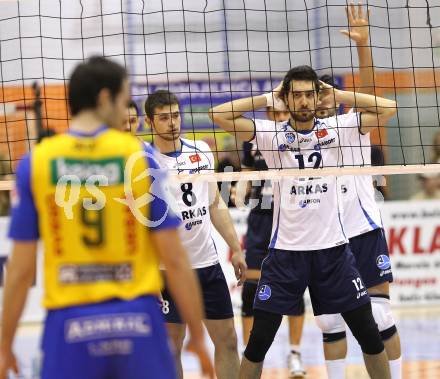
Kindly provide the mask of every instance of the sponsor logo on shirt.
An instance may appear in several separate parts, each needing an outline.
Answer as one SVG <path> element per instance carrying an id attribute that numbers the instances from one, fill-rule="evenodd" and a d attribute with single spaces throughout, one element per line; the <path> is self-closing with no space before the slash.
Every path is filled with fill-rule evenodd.
<path id="1" fill-rule="evenodd" d="M 207 164 L 203 165 L 202 165 L 196 168 L 194 168 L 190 170 L 189 171 L 190 174 L 193 174 L 209 168 L 209 165 Z"/>
<path id="2" fill-rule="evenodd" d="M 290 146 L 287 144 L 281 144 L 278 146 L 278 150 L 281 151 L 289 151 L 298 152 L 299 150 L 299 148 L 295 148 Z"/>
<path id="3" fill-rule="evenodd" d="M 59 270 L 58 279 L 61 284 L 74 284 L 85 283 L 108 282 L 124 282 L 131 281 L 133 277 L 133 268 L 131 263 L 123 263 L 119 264 L 67 264 L 60 266 Z"/>
<path id="4" fill-rule="evenodd" d="M 59 181 L 59 179 L 66 175 L 77 177 L 83 185 L 91 175 L 107 179 L 108 181 L 108 185 L 123 184 L 124 176 L 124 161 L 122 157 L 115 157 L 106 159 L 86 160 L 62 158 L 55 159 L 51 161 L 51 182 L 56 185 Z"/>
<path id="5" fill-rule="evenodd" d="M 185 229 L 189 231 L 193 228 L 193 226 L 199 225 L 202 224 L 202 220 L 194 220 L 196 221 L 192 221 L 185 224 Z"/>
<path id="6" fill-rule="evenodd" d="M 191 155 L 190 154 L 189 158 L 191 162 L 192 163 L 196 163 L 201 161 L 201 159 L 199 155 L 200 154 L 195 153 L 197 154 Z"/>
<path id="7" fill-rule="evenodd" d="M 320 199 L 316 199 L 316 198 L 314 199 L 308 199 L 300 200 L 299 202 L 299 206 L 300 208 L 304 208 L 308 206 L 306 205 L 313 204 L 320 204 Z"/>
<path id="8" fill-rule="evenodd" d="M 288 143 L 293 143 L 295 141 L 295 137 L 296 138 L 294 133 L 292 132 L 289 132 L 285 133 L 285 136 Z"/>
<path id="9" fill-rule="evenodd" d="M 186 210 L 181 212 L 182 218 L 182 220 L 188 220 L 197 217 L 201 217 L 206 215 L 207 214 L 207 210 L 205 206 L 203 206 L 203 207 L 195 209 Z"/>
<path id="10" fill-rule="evenodd" d="M 326 129 L 322 129 L 315 132 L 316 137 L 320 139 L 325 137 L 329 134 L 328 133 Z"/>
<path id="11" fill-rule="evenodd" d="M 299 143 L 308 143 L 312 141 L 312 138 L 308 137 L 300 137 L 299 139 Z"/>
<path id="12" fill-rule="evenodd" d="M 322 185 L 318 184 L 314 185 L 295 186 L 292 186 L 290 193 L 292 195 L 306 195 L 320 193 L 324 193 L 328 191 L 328 184 L 326 183 L 322 183 Z"/>
<path id="13" fill-rule="evenodd" d="M 323 141 L 319 142 L 318 145 L 321 146 L 325 146 L 335 142 L 335 138 L 333 138 Z"/>

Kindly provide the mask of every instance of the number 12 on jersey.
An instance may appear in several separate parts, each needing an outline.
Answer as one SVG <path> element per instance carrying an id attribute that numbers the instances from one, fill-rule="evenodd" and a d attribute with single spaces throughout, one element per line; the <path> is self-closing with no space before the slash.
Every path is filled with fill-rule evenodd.
<path id="1" fill-rule="evenodd" d="M 307 159 L 309 163 L 313 163 L 314 162 L 313 168 L 315 169 L 319 168 L 322 160 L 322 157 L 320 152 L 314 152 L 309 155 Z M 299 169 L 304 169 L 305 167 L 304 155 L 300 154 L 296 154 L 294 159 L 297 159 L 298 163 Z"/>

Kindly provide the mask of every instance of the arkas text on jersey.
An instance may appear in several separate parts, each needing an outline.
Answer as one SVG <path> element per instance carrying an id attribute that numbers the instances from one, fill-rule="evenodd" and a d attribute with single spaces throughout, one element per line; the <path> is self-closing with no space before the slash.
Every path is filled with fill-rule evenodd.
<path id="1" fill-rule="evenodd" d="M 318 184 L 312 185 L 296 186 L 292 186 L 290 193 L 292 195 L 306 195 L 319 193 L 323 193 L 327 192 L 328 188 L 328 187 L 327 183 L 323 183 L 322 185 Z"/>

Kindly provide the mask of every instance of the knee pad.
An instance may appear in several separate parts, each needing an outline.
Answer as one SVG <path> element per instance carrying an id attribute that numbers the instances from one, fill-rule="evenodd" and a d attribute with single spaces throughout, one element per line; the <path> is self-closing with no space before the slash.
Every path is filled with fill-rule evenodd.
<path id="1" fill-rule="evenodd" d="M 249 340 L 243 355 L 250 361 L 256 363 L 264 361 L 265 356 L 271 345 L 282 320 L 282 315 L 270 313 L 265 311 L 255 310 L 254 313 L 254 321 Z"/>
<path id="2" fill-rule="evenodd" d="M 244 282 L 242 290 L 242 304 L 241 311 L 242 317 L 253 317 L 254 313 L 253 308 L 253 304 L 258 285 L 256 281 L 250 280 L 248 280 Z"/>
<path id="3" fill-rule="evenodd" d="M 336 342 L 345 338 L 346 338 L 345 323 L 343 317 L 339 314 L 323 314 L 314 317 L 317 325 L 321 330 L 323 334 L 323 342 L 326 343 Z"/>
<path id="4" fill-rule="evenodd" d="M 364 354 L 374 355 L 381 353 L 384 349 L 384 345 L 372 313 L 371 303 L 370 302 L 351 311 L 345 312 L 341 314 L 360 346 Z"/>
<path id="5" fill-rule="evenodd" d="M 383 340 L 386 340 L 392 337 L 397 331 L 395 324 L 395 321 L 392 314 L 391 309 L 390 301 L 388 295 L 382 295 L 376 296 L 374 295 L 370 296 L 371 300 L 372 310 L 373 316 L 378 326 L 379 331 Z"/>

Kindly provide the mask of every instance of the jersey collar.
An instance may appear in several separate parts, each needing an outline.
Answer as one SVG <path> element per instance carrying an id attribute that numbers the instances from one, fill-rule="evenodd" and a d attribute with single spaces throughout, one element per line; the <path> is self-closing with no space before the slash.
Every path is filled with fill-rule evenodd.
<path id="1" fill-rule="evenodd" d="M 167 155 L 166 156 L 175 158 L 180 156 L 182 152 L 183 145 L 183 141 L 179 138 L 180 144 L 180 148 L 175 151 L 171 152 L 163 153 L 163 155 Z M 154 141 L 153 143 L 152 141 L 151 146 L 155 147 L 154 145 Z"/>
<path id="2" fill-rule="evenodd" d="M 69 129 L 68 134 L 71 135 L 78 137 L 94 137 L 108 130 L 108 126 L 107 125 L 103 125 L 91 132 L 78 131 L 74 130 L 70 130 Z"/>
<path id="3" fill-rule="evenodd" d="M 297 130 L 291 125 L 290 120 L 290 118 L 287 122 L 291 129 L 297 133 L 305 135 L 310 134 L 314 129 L 315 131 L 316 126 L 319 124 L 319 120 L 316 118 L 314 118 L 314 123 L 313 128 L 312 128 L 308 130 Z"/>

